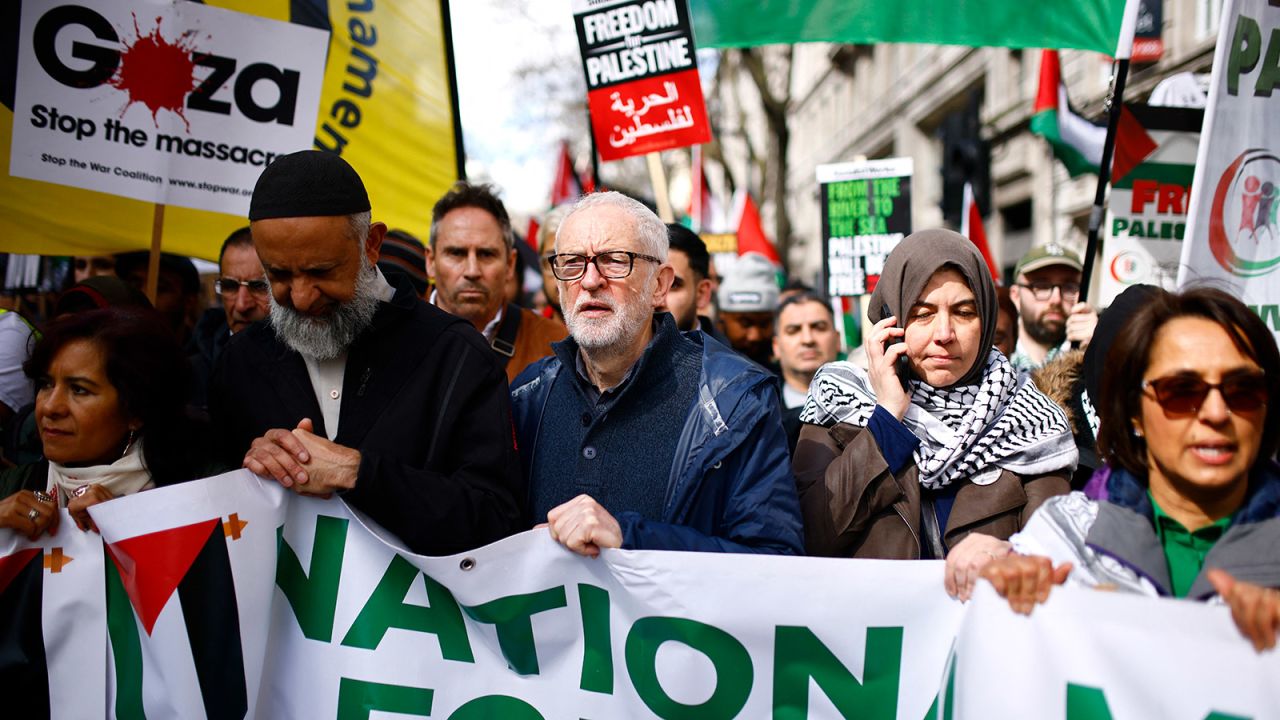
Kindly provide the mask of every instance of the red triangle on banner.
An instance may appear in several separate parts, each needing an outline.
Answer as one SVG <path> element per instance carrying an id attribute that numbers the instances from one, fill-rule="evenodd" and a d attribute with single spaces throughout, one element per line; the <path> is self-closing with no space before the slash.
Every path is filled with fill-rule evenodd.
<path id="1" fill-rule="evenodd" d="M 1156 142 L 1127 107 L 1122 107 L 1115 140 L 1111 182 L 1113 186 L 1155 151 L 1159 147 Z"/>
<path id="2" fill-rule="evenodd" d="M 0 557 L 0 593 L 4 592 L 17 574 L 23 570 L 32 560 L 41 553 L 41 548 L 27 548 L 16 552 L 11 555 Z"/>
<path id="3" fill-rule="evenodd" d="M 207 521 L 133 537 L 106 546 L 118 570 L 129 598 L 148 635 L 152 632 L 156 619 L 208 540 L 212 532 L 221 526 L 220 518 L 215 518 Z"/>
<path id="4" fill-rule="evenodd" d="M 737 240 L 739 256 L 752 252 L 758 253 L 766 257 L 776 266 L 781 266 L 781 259 L 776 249 L 764 232 L 758 210 L 749 193 L 744 192 L 740 202 L 740 211 L 738 215 Z"/>

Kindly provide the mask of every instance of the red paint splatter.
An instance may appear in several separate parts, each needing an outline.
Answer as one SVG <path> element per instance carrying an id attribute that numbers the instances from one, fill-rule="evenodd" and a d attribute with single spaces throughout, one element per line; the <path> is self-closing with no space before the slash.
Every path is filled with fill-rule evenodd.
<path id="1" fill-rule="evenodd" d="M 189 131 L 190 125 L 184 113 L 186 95 L 198 86 L 199 81 L 196 77 L 191 33 L 182 34 L 175 42 L 169 42 L 160 33 L 161 17 L 157 17 L 155 28 L 147 35 L 142 35 L 134 15 L 135 41 L 124 44 L 117 71 L 108 84 L 127 93 L 128 101 L 125 110 L 134 103 L 142 103 L 150 112 L 158 129 L 158 113 L 165 109 L 179 116 Z"/>

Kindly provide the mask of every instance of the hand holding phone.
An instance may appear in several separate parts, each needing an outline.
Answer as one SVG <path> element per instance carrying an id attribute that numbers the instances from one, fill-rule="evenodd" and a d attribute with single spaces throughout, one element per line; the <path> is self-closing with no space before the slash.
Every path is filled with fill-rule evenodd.
<path id="1" fill-rule="evenodd" d="M 905 352 L 895 360 L 895 374 L 897 375 L 902 388 L 905 393 L 910 394 L 909 380 L 911 371 L 909 360 Z M 882 305 L 882 318 L 886 318 L 893 315 L 887 303 Z M 890 345 L 894 344 L 895 340 L 891 338 L 885 341 L 884 348 L 887 351 Z M 902 327 L 899 323 L 895 322 L 894 327 Z"/>

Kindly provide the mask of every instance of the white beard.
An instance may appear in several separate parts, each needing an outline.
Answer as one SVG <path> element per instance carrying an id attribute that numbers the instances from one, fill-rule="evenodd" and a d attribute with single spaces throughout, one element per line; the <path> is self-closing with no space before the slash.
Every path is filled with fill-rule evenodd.
<path id="1" fill-rule="evenodd" d="M 648 323 L 652 322 L 653 308 L 640 302 L 616 302 L 611 296 L 589 298 L 596 302 L 610 302 L 614 312 L 602 319 L 579 317 L 577 308 L 564 308 L 564 318 L 571 335 L 579 346 L 587 350 L 601 350 L 613 347 L 624 347 L 633 339 L 641 334 Z M 585 292 L 579 294 L 578 301 L 582 302 L 590 297 Z"/>
<path id="2" fill-rule="evenodd" d="M 340 305 L 327 317 L 308 316 L 288 307 L 278 304 L 273 295 L 270 299 L 270 322 L 278 338 L 293 350 L 304 356 L 323 361 L 340 357 L 360 334 L 370 326 L 379 301 L 374 288 L 376 273 L 366 257 L 361 255 L 361 266 L 353 297 Z"/>

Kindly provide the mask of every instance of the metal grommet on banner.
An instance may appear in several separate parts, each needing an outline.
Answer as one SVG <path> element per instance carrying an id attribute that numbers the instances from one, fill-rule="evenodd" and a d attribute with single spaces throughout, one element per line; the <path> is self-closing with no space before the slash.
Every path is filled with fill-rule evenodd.
<path id="1" fill-rule="evenodd" d="M 466 557 L 461 560 L 460 565 L 460 569 L 464 571 L 469 571 L 473 569 L 476 565 L 475 559 L 470 557 Z"/>

